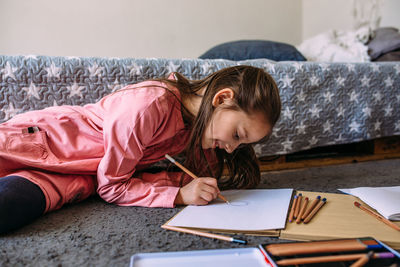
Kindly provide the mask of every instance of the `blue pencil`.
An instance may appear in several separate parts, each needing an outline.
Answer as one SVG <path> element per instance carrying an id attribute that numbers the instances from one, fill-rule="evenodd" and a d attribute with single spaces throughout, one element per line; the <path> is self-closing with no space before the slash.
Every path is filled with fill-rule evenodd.
<path id="1" fill-rule="evenodd" d="M 304 220 L 304 222 L 305 224 L 309 222 L 320 209 L 326 202 L 328 200 L 325 198 L 323 198 L 315 207 L 311 212 Z"/>
<path id="2" fill-rule="evenodd" d="M 190 229 L 179 227 L 167 225 L 162 225 L 161 227 L 165 229 L 180 232 L 192 234 L 205 237 L 217 239 L 230 242 L 242 244 L 247 244 L 247 241 L 238 239 L 231 237 L 218 234 L 215 234 L 201 231 L 192 229 Z"/>

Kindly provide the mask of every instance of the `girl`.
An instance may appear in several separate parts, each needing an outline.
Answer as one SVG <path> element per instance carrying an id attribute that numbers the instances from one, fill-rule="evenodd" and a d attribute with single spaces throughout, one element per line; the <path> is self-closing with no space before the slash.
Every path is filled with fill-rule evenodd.
<path id="1" fill-rule="evenodd" d="M 202 80 L 188 80 L 177 72 L 164 79 L 152 80 L 129 86 L 103 98 L 98 103 L 81 106 L 58 106 L 21 114 L 0 125 L 0 232 L 6 232 L 25 225 L 44 213 L 58 209 L 65 204 L 78 202 L 97 192 L 105 201 L 124 206 L 173 207 L 177 205 L 204 205 L 216 198 L 221 189 L 255 187 L 261 178 L 252 144 L 268 137 L 280 114 L 281 106 L 278 89 L 272 77 L 261 69 L 249 66 L 235 66 L 218 71 Z M 152 173 L 145 170 L 168 154 L 172 156 L 182 152 L 185 157 L 184 165 L 203 179 L 193 179 L 181 172 L 167 171 Z M 222 177 L 224 162 L 230 174 Z"/>

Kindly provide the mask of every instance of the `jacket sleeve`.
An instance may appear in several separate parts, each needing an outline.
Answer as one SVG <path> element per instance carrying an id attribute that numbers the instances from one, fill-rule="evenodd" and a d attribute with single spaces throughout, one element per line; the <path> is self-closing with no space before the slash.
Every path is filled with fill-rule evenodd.
<path id="1" fill-rule="evenodd" d="M 103 126 L 104 144 L 105 153 L 99 164 L 97 172 L 98 187 L 97 192 L 105 201 L 123 206 L 169 207 L 173 207 L 176 196 L 179 190 L 179 183 L 180 173 L 166 172 L 166 171 L 154 174 L 146 173 L 136 174 L 136 166 L 143 156 L 145 148 L 151 141 L 159 126 L 163 119 L 163 113 L 161 108 L 154 102 L 148 106 L 138 107 L 131 104 L 124 108 L 121 100 L 114 102 L 115 109 L 110 111 L 105 117 Z"/>

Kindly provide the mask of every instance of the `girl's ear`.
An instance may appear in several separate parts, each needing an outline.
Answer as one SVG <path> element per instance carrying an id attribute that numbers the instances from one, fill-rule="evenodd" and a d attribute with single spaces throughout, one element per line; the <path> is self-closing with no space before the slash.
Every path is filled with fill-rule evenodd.
<path id="1" fill-rule="evenodd" d="M 235 92 L 230 88 L 225 88 L 223 89 L 222 89 L 215 94 L 212 101 L 212 105 L 215 107 L 217 107 L 221 104 L 226 104 L 233 100 Z"/>

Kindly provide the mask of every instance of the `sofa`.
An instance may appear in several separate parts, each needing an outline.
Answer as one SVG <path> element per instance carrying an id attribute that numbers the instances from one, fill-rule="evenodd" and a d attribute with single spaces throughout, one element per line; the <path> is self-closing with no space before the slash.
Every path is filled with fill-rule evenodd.
<path id="1" fill-rule="evenodd" d="M 250 65 L 262 68 L 272 75 L 279 87 L 282 101 L 282 112 L 270 139 L 265 142 L 254 146 L 258 157 L 282 155 L 324 146 L 351 143 L 383 137 L 400 135 L 400 62 L 334 63 L 283 61 L 274 61 L 266 59 L 257 59 L 238 61 L 233 61 L 222 59 L 172 59 L 150 58 L 145 59 L 125 58 L 54 57 L 50 56 L 16 56 L 0 55 L 0 122 L 6 121 L 16 114 L 30 110 L 39 109 L 55 105 L 82 105 L 97 101 L 102 97 L 127 85 L 148 79 L 167 76 L 170 72 L 179 72 L 191 79 L 200 79 L 222 68 L 237 65 Z"/>

